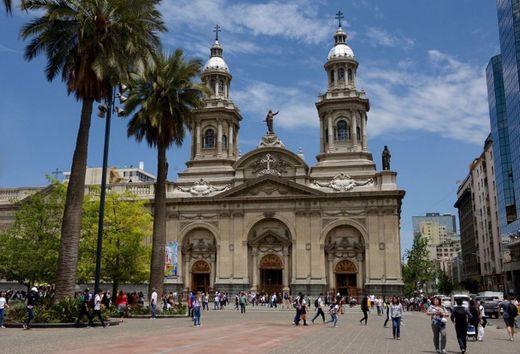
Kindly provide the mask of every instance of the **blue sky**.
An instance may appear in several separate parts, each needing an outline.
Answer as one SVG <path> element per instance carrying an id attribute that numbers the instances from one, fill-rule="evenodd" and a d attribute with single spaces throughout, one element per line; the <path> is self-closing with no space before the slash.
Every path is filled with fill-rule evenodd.
<path id="1" fill-rule="evenodd" d="M 348 42 L 359 61 L 358 86 L 366 90 L 372 108 L 368 115 L 369 149 L 381 169 L 380 155 L 384 145 L 388 145 L 392 154 L 392 168 L 398 172 L 398 186 L 407 192 L 402 208 L 401 235 L 403 249 L 411 246 L 412 232 L 411 216 L 431 211 L 457 214 L 453 206 L 456 199 L 457 182 L 466 176 L 470 162 L 481 153 L 484 140 L 489 132 L 489 121 L 484 70 L 490 57 L 499 53 L 495 0 L 366 0 L 332 1 L 301 0 L 297 1 L 163 0 L 162 9 L 169 31 L 161 37 L 167 51 L 181 46 L 190 55 L 206 60 L 214 37 L 212 29 L 217 22 L 222 28 L 220 42 L 224 49 L 224 56 L 233 76 L 231 95 L 240 108 L 244 118 L 240 132 L 240 150 L 244 153 L 254 148 L 265 129 L 263 120 L 268 109 L 280 110 L 275 127 L 286 146 L 294 151 L 301 147 L 309 164 L 314 164 L 319 145 L 318 117 L 314 104 L 319 92 L 326 90 L 326 75 L 323 68 L 337 25 L 333 15 L 340 9 L 345 15 L 344 28 L 349 34 Z M 16 11 L 12 17 L 0 16 L 0 187 L 39 186 L 46 184 L 45 176 L 57 168 L 62 171 L 69 171 L 79 121 L 80 104 L 67 95 L 63 82 L 46 82 L 43 72 L 45 64 L 43 56 L 31 62 L 23 61 L 24 43 L 18 38 L 19 28 L 32 16 Z M 109 162 L 111 166 L 137 165 L 138 161 L 144 161 L 146 169 L 155 174 L 156 152 L 126 137 L 126 121 L 116 118 L 113 124 Z M 104 121 L 94 117 L 91 129 L 88 166 L 101 166 Z M 188 158 L 188 142 L 183 149 L 172 149 L 168 155 L 170 165 L 169 178 L 174 180 Z"/>

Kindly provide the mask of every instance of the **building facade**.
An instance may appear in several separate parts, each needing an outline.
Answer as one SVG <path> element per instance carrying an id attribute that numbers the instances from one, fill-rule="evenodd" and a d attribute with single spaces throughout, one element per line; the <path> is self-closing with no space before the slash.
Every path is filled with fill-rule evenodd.
<path id="1" fill-rule="evenodd" d="M 335 291 L 354 296 L 365 293 L 384 294 L 400 294 L 403 290 L 400 257 L 400 209 L 404 192 L 396 187 L 396 172 L 390 170 L 378 171 L 368 148 L 367 126 L 368 98 L 356 85 L 358 63 L 351 48 L 346 43 L 347 33 L 339 26 L 334 36 L 334 44 L 324 65 L 328 83 L 327 91 L 316 102 L 320 129 L 319 152 L 315 166 L 309 166 L 300 155 L 287 149 L 273 127 L 273 120 L 283 119 L 283 112 L 269 112 L 266 118 L 268 131 L 260 138 L 257 148 L 239 157 L 238 138 L 242 117 L 239 110 L 230 98 L 232 75 L 223 57 L 223 49 L 217 38 L 210 51 L 211 55 L 200 76 L 211 92 L 204 106 L 196 112 L 192 129 L 191 155 L 185 171 L 181 172 L 173 190 L 168 192 L 167 241 L 171 253 L 167 258 L 171 271 L 167 273 L 166 288 L 209 291 L 215 289 L 232 292 L 242 290 L 275 292 L 287 291 L 314 294 L 327 291 Z"/>

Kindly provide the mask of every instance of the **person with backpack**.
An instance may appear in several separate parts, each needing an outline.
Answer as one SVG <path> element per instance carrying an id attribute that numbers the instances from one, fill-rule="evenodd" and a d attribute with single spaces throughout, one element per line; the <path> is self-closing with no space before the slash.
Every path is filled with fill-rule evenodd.
<path id="1" fill-rule="evenodd" d="M 503 311 L 503 319 L 505 323 L 509 337 L 509 341 L 514 341 L 515 318 L 518 316 L 518 310 L 517 306 L 513 303 L 514 297 L 510 295 L 508 300 L 503 301 L 500 306 L 502 307 Z"/>
<path id="2" fill-rule="evenodd" d="M 314 317 L 313 317 L 311 321 L 314 325 L 314 321 L 318 316 L 322 315 L 321 316 L 324 324 L 325 322 L 325 316 L 323 310 L 324 303 L 323 299 L 323 295 L 324 294 L 320 293 L 319 297 L 316 299 L 314 305 L 316 309 L 316 313 Z"/>
<path id="3" fill-rule="evenodd" d="M 103 290 L 99 289 L 97 294 L 95 295 L 94 300 L 94 305 L 93 312 L 91 318 L 92 321 L 95 315 L 96 316 L 97 316 L 102 326 L 105 328 L 109 326 L 109 323 L 105 324 L 101 311 L 103 306 L 104 306 L 102 301 L 103 299 L 104 293 L 103 295 Z"/>
<path id="4" fill-rule="evenodd" d="M 457 296 L 456 301 L 457 306 L 454 307 L 450 317 L 452 322 L 454 322 L 456 331 L 457 338 L 461 352 L 461 353 L 465 353 L 466 349 L 467 331 L 468 323 L 472 317 L 468 309 L 463 306 L 462 307 L 463 299 Z"/>
<path id="5" fill-rule="evenodd" d="M 296 298 L 294 299 L 293 306 L 295 308 L 296 312 L 293 323 L 294 323 L 294 325 L 298 326 L 301 319 L 301 310 L 302 308 L 301 303 L 301 299 L 303 296 L 304 295 L 300 292 Z"/>
<path id="6" fill-rule="evenodd" d="M 79 327 L 79 323 L 83 318 L 86 314 L 88 320 L 88 324 L 87 327 L 91 327 L 92 325 L 92 320 L 89 307 L 89 303 L 90 297 L 89 290 L 87 287 L 80 296 L 79 301 L 79 313 L 76 321 L 75 324 L 76 327 Z"/>
<path id="7" fill-rule="evenodd" d="M 334 300 L 332 304 L 330 306 L 329 312 L 331 316 L 331 319 L 324 324 L 327 324 L 332 322 L 334 323 L 333 327 L 336 328 L 338 319 L 337 316 L 339 308 L 339 305 L 338 305 L 336 300 Z"/>

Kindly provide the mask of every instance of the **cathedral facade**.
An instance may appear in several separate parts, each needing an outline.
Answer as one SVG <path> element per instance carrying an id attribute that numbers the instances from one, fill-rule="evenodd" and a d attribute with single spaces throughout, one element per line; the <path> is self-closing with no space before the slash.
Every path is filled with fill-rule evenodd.
<path id="1" fill-rule="evenodd" d="M 205 102 L 205 107 L 197 110 L 192 125 L 191 155 L 186 170 L 180 173 L 174 191 L 168 193 L 167 248 L 167 268 L 165 287 L 182 291 L 209 291 L 216 290 L 234 292 L 242 290 L 315 294 L 330 291 L 356 296 L 367 294 L 387 295 L 403 293 L 400 255 L 400 221 L 401 203 L 405 193 L 396 186 L 396 173 L 390 169 L 388 156 L 382 171 L 378 171 L 367 146 L 367 116 L 369 101 L 364 91 L 356 89 L 358 63 L 351 48 L 347 44 L 347 35 L 340 25 L 334 36 L 334 44 L 324 65 L 328 84 L 327 91 L 318 98 L 316 105 L 320 131 L 319 153 L 313 166 L 309 166 L 300 154 L 287 150 L 273 128 L 273 111 L 266 116 L 267 133 L 260 137 L 257 148 L 241 156 L 238 152 L 238 140 L 242 115 L 230 97 L 231 73 L 223 57 L 223 49 L 217 38 L 211 49 L 211 54 L 200 76 L 211 92 Z"/>

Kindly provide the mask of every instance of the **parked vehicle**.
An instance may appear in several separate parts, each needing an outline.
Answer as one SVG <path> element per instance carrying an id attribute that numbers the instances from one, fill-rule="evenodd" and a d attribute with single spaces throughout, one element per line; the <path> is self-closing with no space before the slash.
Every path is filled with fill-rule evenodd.
<path id="1" fill-rule="evenodd" d="M 441 299 L 441 303 L 443 307 L 450 311 L 452 310 L 452 305 L 451 298 L 449 297 L 442 297 Z"/>
<path id="2" fill-rule="evenodd" d="M 469 294 L 458 293 L 454 293 L 451 297 L 451 303 L 453 307 L 457 305 L 456 303 L 456 299 L 458 298 L 462 298 L 462 305 L 467 308 L 469 307 L 469 302 L 471 298 L 470 298 Z"/>
<path id="3" fill-rule="evenodd" d="M 495 298 L 499 301 L 503 301 L 504 299 L 503 292 L 491 291 L 485 291 L 477 293 L 477 296 L 482 297 L 491 297 Z"/>
<path id="4" fill-rule="evenodd" d="M 500 313 L 500 305 L 501 301 L 496 297 L 486 296 L 477 296 L 475 300 L 479 301 L 484 308 L 486 317 L 493 317 L 498 318 Z"/>

